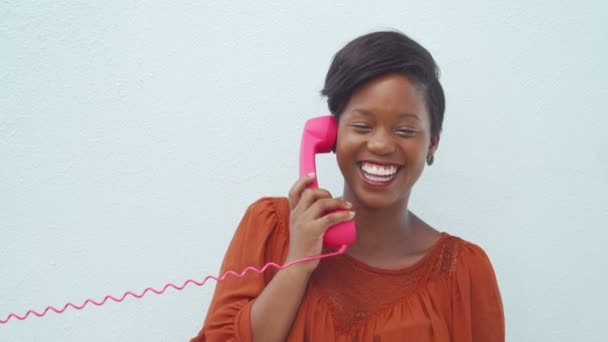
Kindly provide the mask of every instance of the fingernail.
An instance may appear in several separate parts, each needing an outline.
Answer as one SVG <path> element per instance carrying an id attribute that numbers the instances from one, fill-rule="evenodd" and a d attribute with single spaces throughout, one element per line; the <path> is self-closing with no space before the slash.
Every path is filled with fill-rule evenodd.
<path id="1" fill-rule="evenodd" d="M 355 212 L 354 211 L 350 211 L 349 214 L 350 219 L 351 219 L 355 216 Z"/>
<path id="2" fill-rule="evenodd" d="M 315 172 L 310 172 L 312 173 L 308 173 L 307 176 L 313 178 L 315 177 Z"/>
<path id="3" fill-rule="evenodd" d="M 351 203 L 347 201 L 345 201 L 346 207 L 347 208 L 351 208 L 352 207 L 352 203 Z"/>

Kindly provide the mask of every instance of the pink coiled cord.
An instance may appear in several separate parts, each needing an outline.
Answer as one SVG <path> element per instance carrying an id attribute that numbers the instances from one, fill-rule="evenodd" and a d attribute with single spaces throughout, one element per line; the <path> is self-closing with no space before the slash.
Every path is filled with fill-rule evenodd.
<path id="1" fill-rule="evenodd" d="M 11 313 L 4 319 L 0 319 L 0 324 L 7 324 L 13 318 L 20 320 L 25 320 L 32 314 L 38 317 L 46 315 L 49 311 L 53 311 L 59 314 L 63 313 L 68 307 L 72 307 L 77 310 L 81 310 L 90 303 L 98 306 L 102 306 L 110 299 L 116 302 L 120 303 L 129 295 L 139 299 L 146 295 L 146 293 L 151 292 L 160 295 L 164 293 L 167 289 L 171 287 L 179 291 L 183 290 L 188 284 L 194 284 L 200 287 L 204 285 L 208 279 L 213 279 L 219 282 L 224 281 L 229 274 L 241 278 L 249 271 L 253 271 L 256 273 L 261 274 L 271 266 L 280 270 L 287 268 L 295 264 L 340 255 L 344 253 L 347 247 L 346 245 L 342 245 L 338 251 L 321 255 L 303 258 L 290 262 L 282 266 L 272 262 L 265 264 L 260 270 L 250 266 L 244 269 L 240 274 L 230 270 L 226 272 L 219 278 L 210 275 L 205 277 L 201 282 L 191 279 L 187 280 L 180 286 L 170 283 L 163 286 L 161 290 L 157 290 L 153 288 L 146 288 L 140 295 L 130 291 L 125 292 L 119 299 L 111 295 L 106 295 L 102 301 L 98 302 L 92 299 L 88 299 L 80 305 L 76 305 L 70 302 L 67 303 L 60 309 L 50 306 L 46 307 L 42 313 L 36 311 L 31 309 L 27 311 L 25 315 L 21 316 L 15 313 Z"/>

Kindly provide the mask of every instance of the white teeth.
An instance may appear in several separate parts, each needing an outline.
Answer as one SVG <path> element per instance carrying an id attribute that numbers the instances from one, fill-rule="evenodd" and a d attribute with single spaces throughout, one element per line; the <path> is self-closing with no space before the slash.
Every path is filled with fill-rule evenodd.
<path id="1" fill-rule="evenodd" d="M 392 179 L 390 178 L 392 177 L 380 177 L 374 176 L 367 174 L 364 173 L 364 176 L 365 178 L 374 182 L 386 182 Z"/>
<path id="2" fill-rule="evenodd" d="M 367 163 L 362 163 L 361 167 L 363 171 L 371 176 L 377 176 L 384 177 L 391 176 L 397 172 L 398 167 L 393 165 L 391 166 L 383 166 L 375 164 Z"/>

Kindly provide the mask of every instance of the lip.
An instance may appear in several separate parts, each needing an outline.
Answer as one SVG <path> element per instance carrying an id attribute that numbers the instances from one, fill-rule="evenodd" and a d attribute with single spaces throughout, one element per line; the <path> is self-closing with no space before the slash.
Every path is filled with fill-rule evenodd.
<path id="1" fill-rule="evenodd" d="M 358 172 L 361 179 L 363 183 L 373 188 L 386 188 L 392 185 L 398 177 L 396 176 L 401 172 L 402 166 L 398 164 L 394 163 L 381 162 L 369 160 L 364 160 L 357 163 Z M 379 182 L 370 180 L 365 177 L 364 172 L 361 167 L 361 164 L 365 162 L 385 166 L 397 166 L 397 170 L 391 180 L 387 182 Z"/>
<path id="2" fill-rule="evenodd" d="M 357 162 L 357 163 L 359 166 L 363 163 L 370 163 L 379 165 L 384 166 L 396 166 L 397 168 L 401 168 L 402 165 L 398 163 L 393 162 L 381 161 L 366 159 L 365 159 Z"/>

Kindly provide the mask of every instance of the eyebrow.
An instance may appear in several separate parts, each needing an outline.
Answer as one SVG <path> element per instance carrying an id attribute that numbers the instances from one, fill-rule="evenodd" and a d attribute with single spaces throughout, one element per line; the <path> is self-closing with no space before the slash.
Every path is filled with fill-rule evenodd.
<path id="1" fill-rule="evenodd" d="M 373 116 L 373 112 L 364 109 L 356 108 L 352 110 L 359 113 L 360 113 L 366 116 Z M 409 117 L 413 118 L 419 121 L 420 120 L 418 116 L 412 113 L 401 113 L 398 115 L 400 119 L 402 118 Z"/>

